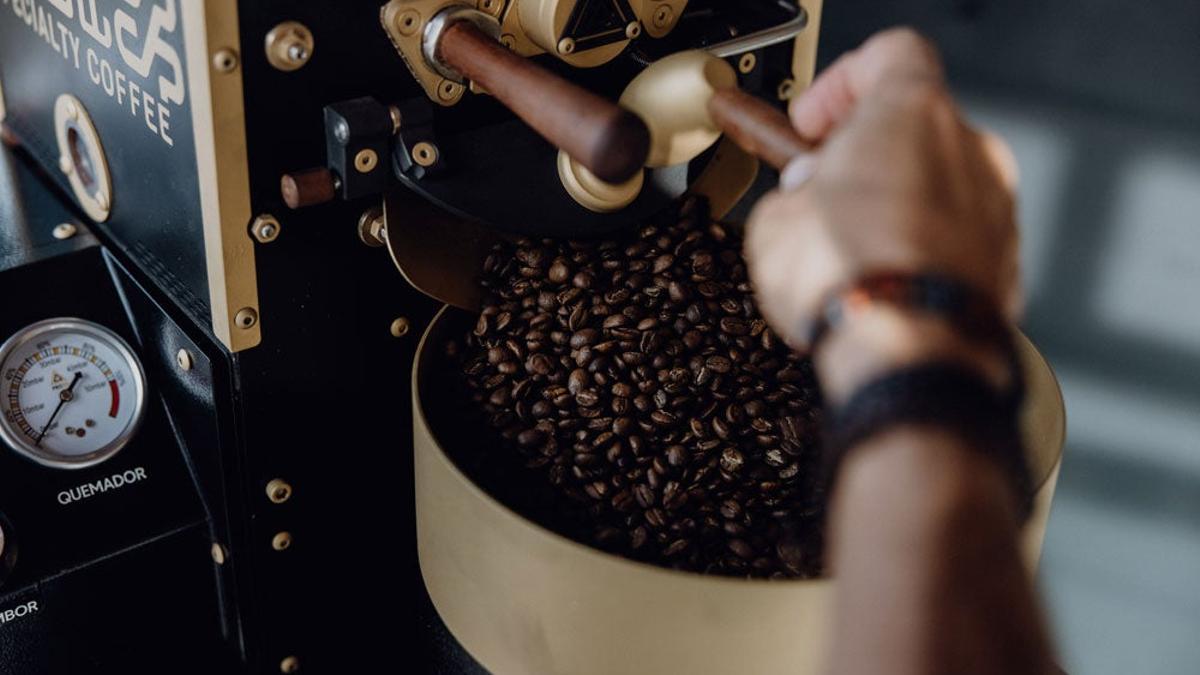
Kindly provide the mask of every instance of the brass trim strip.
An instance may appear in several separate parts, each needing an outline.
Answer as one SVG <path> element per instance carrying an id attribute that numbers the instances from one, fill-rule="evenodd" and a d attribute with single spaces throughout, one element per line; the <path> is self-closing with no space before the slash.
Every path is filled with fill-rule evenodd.
<path id="1" fill-rule="evenodd" d="M 796 38 L 793 65 L 794 91 L 798 93 L 807 89 L 811 84 L 815 76 L 817 61 L 817 52 L 822 18 L 823 0 L 802 0 L 802 6 L 808 17 L 807 26 Z"/>
<path id="2" fill-rule="evenodd" d="M 218 339 L 233 353 L 257 346 L 261 341 L 254 244 L 247 232 L 251 216 L 248 158 L 246 144 L 242 74 L 236 55 L 240 42 L 236 0 L 208 0 L 204 2 L 181 2 L 201 204 L 213 331 Z"/>

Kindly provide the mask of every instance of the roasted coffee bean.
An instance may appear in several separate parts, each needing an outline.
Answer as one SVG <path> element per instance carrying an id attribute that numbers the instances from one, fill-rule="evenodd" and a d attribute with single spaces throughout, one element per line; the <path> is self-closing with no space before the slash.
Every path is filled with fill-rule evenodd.
<path id="1" fill-rule="evenodd" d="M 459 360 L 472 400 L 512 454 L 515 466 L 541 476 L 551 493 L 536 501 L 549 505 L 546 518 L 567 535 L 640 560 L 693 571 L 768 577 L 811 576 L 821 571 L 821 500 L 815 432 L 820 428 L 820 405 L 810 363 L 783 347 L 756 309 L 737 237 L 719 225 L 706 223 L 696 204 L 687 203 L 676 223 L 652 223 L 619 240 L 564 242 L 523 239 L 496 247 L 484 262 L 484 307 L 465 341 L 447 346 L 447 358 Z M 492 453 L 481 461 L 502 474 L 506 453 Z"/>

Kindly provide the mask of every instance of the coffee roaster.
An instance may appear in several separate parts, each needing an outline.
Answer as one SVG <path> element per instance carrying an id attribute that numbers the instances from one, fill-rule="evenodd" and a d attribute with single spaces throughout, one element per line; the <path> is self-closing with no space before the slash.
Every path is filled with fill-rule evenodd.
<path id="1" fill-rule="evenodd" d="M 592 237 L 629 229 L 688 192 L 704 197 L 718 217 L 733 211 L 770 183 L 770 169 L 801 148 L 778 112 L 812 78 L 821 0 L 403 0 L 330 3 L 235 0 L 0 0 L 0 112 L 5 148 L 0 159 L 0 388 L 0 670 L 6 673 L 343 672 L 383 668 L 421 672 L 468 672 L 541 668 L 497 648 L 498 633 L 479 632 L 479 611 L 501 610 L 504 593 L 472 596 L 437 571 L 478 560 L 445 546 L 425 561 L 425 574 L 451 632 L 434 611 L 417 565 L 411 372 L 420 337 L 443 302 L 469 309 L 477 302 L 473 275 L 489 242 L 516 235 Z M 459 533 L 470 487 L 435 455 L 437 431 L 419 414 L 417 466 L 436 470 L 416 486 L 428 517 Z M 481 521 L 517 544 L 529 535 L 484 504 Z M 1044 426 L 1053 467 L 1056 418 Z M 516 637 L 534 639 L 536 626 L 517 626 Z"/>

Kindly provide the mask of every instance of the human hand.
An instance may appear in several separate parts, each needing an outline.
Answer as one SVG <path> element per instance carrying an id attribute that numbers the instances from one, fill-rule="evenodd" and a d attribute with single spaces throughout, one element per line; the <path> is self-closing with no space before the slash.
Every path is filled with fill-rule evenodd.
<path id="1" fill-rule="evenodd" d="M 791 117 L 800 134 L 821 147 L 813 155 L 799 159 L 785 173 L 782 188 L 760 201 L 747 227 L 746 254 L 761 309 L 776 331 L 797 348 L 807 348 L 805 331 L 831 292 L 872 272 L 940 273 L 957 279 L 988 295 L 1014 319 L 1019 306 L 1017 244 L 1012 186 L 1015 169 L 1002 144 L 969 127 L 946 87 L 939 58 L 930 44 L 909 29 L 882 32 L 832 65 L 792 104 Z M 953 338 L 952 331 L 929 325 L 918 327 L 898 312 L 882 313 L 871 322 L 867 343 L 859 340 L 856 348 L 880 347 L 893 362 L 897 352 L 913 352 L 935 332 Z"/>

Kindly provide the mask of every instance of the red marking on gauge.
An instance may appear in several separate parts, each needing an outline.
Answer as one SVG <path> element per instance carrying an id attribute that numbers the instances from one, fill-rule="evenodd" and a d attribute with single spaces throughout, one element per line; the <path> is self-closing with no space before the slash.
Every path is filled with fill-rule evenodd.
<path id="1" fill-rule="evenodd" d="M 109 413 L 109 417 L 116 418 L 119 409 L 120 399 L 119 390 L 116 381 L 110 380 L 109 383 L 111 394 L 111 404 Z"/>

